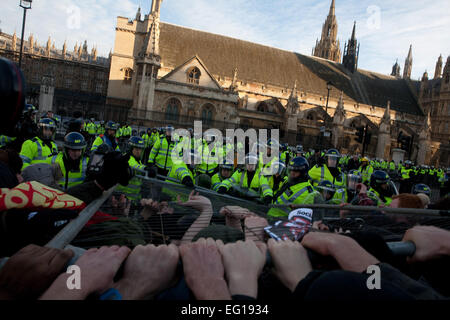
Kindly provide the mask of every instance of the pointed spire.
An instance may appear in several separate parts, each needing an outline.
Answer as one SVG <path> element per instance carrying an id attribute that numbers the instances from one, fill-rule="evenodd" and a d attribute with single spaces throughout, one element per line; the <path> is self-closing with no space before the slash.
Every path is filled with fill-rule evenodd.
<path id="1" fill-rule="evenodd" d="M 159 17 L 160 16 L 160 12 L 162 0 L 152 0 L 152 5 L 150 14 L 154 15 Z"/>
<path id="2" fill-rule="evenodd" d="M 352 34 L 351 40 L 355 41 L 356 39 L 356 35 L 355 37 L 356 31 L 355 33 L 356 25 L 356 21 L 354 21 L 354 24 Z"/>
<path id="3" fill-rule="evenodd" d="M 135 20 L 140 21 L 141 19 L 141 8 L 139 5 L 136 15 Z"/>
<path id="4" fill-rule="evenodd" d="M 412 45 L 411 43 L 409 50 L 407 58 L 408 61 L 412 61 Z"/>
<path id="5" fill-rule="evenodd" d="M 390 99 L 387 103 L 387 108 L 386 106 L 385 112 L 382 119 L 383 123 L 385 121 L 390 121 L 391 117 L 390 116 L 390 106 L 391 104 Z"/>
<path id="6" fill-rule="evenodd" d="M 13 35 L 12 42 L 12 50 L 15 51 L 16 51 L 17 43 L 17 39 L 16 30 Z"/>
<path id="7" fill-rule="evenodd" d="M 233 77 L 232 82 L 230 88 L 231 91 L 235 91 L 236 90 L 238 86 L 237 87 L 237 82 L 238 68 L 236 67 L 233 72 Z"/>
<path id="8" fill-rule="evenodd" d="M 441 54 L 438 59 L 438 61 L 437 61 L 434 75 L 434 79 L 437 79 L 441 77 L 442 75 L 442 71 L 443 61 L 442 54 Z"/>
<path id="9" fill-rule="evenodd" d="M 335 14 L 335 0 L 332 0 L 332 2 L 330 6 L 329 16 L 334 16 Z"/>
<path id="10" fill-rule="evenodd" d="M 403 76 L 404 79 L 410 79 L 412 70 L 412 65 L 413 61 L 412 54 L 412 45 L 410 45 L 410 46 L 407 58 L 405 60 L 405 64 Z"/>
<path id="11" fill-rule="evenodd" d="M 289 99 L 295 99 L 296 102 L 298 100 L 297 87 L 297 78 L 294 83 L 293 90 L 292 88 L 291 94 Z"/>
<path id="12" fill-rule="evenodd" d="M 33 54 L 34 52 L 34 41 L 33 34 L 30 34 L 29 39 L 28 37 L 29 52 Z"/>
<path id="13" fill-rule="evenodd" d="M 63 46 L 62 55 L 63 59 L 65 59 L 67 51 L 67 42 L 65 39 Z"/>

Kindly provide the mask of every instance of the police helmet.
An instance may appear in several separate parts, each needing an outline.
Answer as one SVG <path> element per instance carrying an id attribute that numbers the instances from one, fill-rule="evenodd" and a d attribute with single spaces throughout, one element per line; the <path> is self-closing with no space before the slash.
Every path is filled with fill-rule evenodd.
<path id="1" fill-rule="evenodd" d="M 431 197 L 431 189 L 428 185 L 424 184 L 417 184 L 413 186 L 411 193 L 414 194 L 424 193 L 425 194 L 429 197 Z"/>

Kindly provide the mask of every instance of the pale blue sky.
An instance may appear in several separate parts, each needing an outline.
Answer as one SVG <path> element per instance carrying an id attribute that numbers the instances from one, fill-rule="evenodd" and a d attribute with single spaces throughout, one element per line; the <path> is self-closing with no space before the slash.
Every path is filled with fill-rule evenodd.
<path id="1" fill-rule="evenodd" d="M 350 37 L 354 19 L 357 23 L 357 37 L 361 44 L 359 68 L 389 74 L 397 57 L 403 70 L 404 61 L 411 43 L 413 47 L 413 79 L 419 79 L 426 69 L 432 78 L 438 56 L 442 54 L 445 62 L 450 53 L 450 0 L 411 0 L 407 1 L 377 0 L 336 0 L 336 14 L 338 21 L 338 36 L 343 51 L 344 42 Z M 316 40 L 320 36 L 322 26 L 328 13 L 331 0 L 164 0 L 162 5 L 161 20 L 167 22 L 196 29 L 229 36 L 300 53 L 310 55 Z M 66 39 L 70 48 L 86 39 L 90 48 L 96 44 L 101 55 L 107 55 L 114 44 L 116 16 L 134 17 L 138 6 L 141 5 L 143 13 L 148 13 L 152 0 L 34 0 L 32 9 L 27 16 L 26 39 L 31 31 L 41 44 L 46 44 L 49 34 L 60 48 Z M 12 33 L 16 31 L 20 37 L 22 21 L 22 10 L 18 5 L 20 0 L 3 0 L 0 16 L 0 28 L 5 32 Z"/>

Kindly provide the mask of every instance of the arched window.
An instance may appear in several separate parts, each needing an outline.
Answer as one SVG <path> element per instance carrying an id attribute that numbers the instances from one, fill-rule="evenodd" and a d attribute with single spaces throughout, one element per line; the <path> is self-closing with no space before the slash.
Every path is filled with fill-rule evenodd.
<path id="1" fill-rule="evenodd" d="M 126 68 L 124 71 L 124 82 L 127 84 L 131 84 L 133 75 L 133 70 L 130 68 Z"/>
<path id="2" fill-rule="evenodd" d="M 203 107 L 202 112 L 202 120 L 203 124 L 210 125 L 213 119 L 213 112 L 214 108 L 211 104 L 207 104 Z"/>
<path id="3" fill-rule="evenodd" d="M 175 98 L 171 98 L 168 102 L 166 112 L 166 117 L 165 115 L 166 120 L 173 121 L 178 121 L 179 115 L 181 108 L 181 104 L 179 100 Z"/>
<path id="4" fill-rule="evenodd" d="M 314 119 L 314 117 L 311 111 L 309 114 L 308 112 L 307 119 L 308 120 L 309 120 L 313 121 Z"/>
<path id="5" fill-rule="evenodd" d="M 257 111 L 262 112 L 268 112 L 268 107 L 266 103 L 264 102 L 263 102 L 259 104 L 257 108 Z"/>
<path id="6" fill-rule="evenodd" d="M 190 70 L 188 73 L 188 83 L 195 84 L 199 85 L 199 81 L 201 74 L 200 70 L 196 67 L 195 67 L 191 69 Z"/>

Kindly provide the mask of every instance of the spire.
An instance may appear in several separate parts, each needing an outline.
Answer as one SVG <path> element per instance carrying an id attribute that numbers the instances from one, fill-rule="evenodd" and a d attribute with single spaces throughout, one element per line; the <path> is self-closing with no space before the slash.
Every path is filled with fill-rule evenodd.
<path id="1" fill-rule="evenodd" d="M 354 24 L 352 34 L 351 40 L 354 41 L 356 40 L 355 32 L 356 26 L 356 21 L 354 21 Z"/>
<path id="2" fill-rule="evenodd" d="M 442 54 L 441 54 L 438 59 L 438 61 L 437 61 L 434 75 L 434 79 L 437 79 L 441 77 L 442 75 L 442 71 L 443 61 Z"/>
<path id="3" fill-rule="evenodd" d="M 238 68 L 236 67 L 233 72 L 233 77 L 232 82 L 230 88 L 231 91 L 235 91 L 236 90 L 238 86 L 237 87 L 237 82 Z"/>
<path id="4" fill-rule="evenodd" d="M 297 88 L 297 80 L 295 80 L 294 85 L 287 103 L 286 108 L 288 114 L 296 114 L 299 109 L 298 99 Z"/>
<path id="5" fill-rule="evenodd" d="M 391 76 L 396 76 L 394 77 L 400 78 L 400 65 L 398 64 L 398 60 L 397 58 L 396 62 L 393 67 L 392 70 Z"/>
<path id="6" fill-rule="evenodd" d="M 154 15 L 159 17 L 160 15 L 161 4 L 163 0 L 152 0 L 152 5 L 150 14 Z"/>
<path id="7" fill-rule="evenodd" d="M 428 79 L 428 73 L 426 69 L 423 75 L 422 80 L 423 81 L 427 81 Z"/>
<path id="8" fill-rule="evenodd" d="M 140 21 L 141 19 L 141 8 L 139 5 L 136 15 L 135 20 Z"/>
<path id="9" fill-rule="evenodd" d="M 343 91 L 341 91 L 339 100 L 335 112 L 333 116 L 333 123 L 338 124 L 343 124 L 343 123 L 345 120 L 345 111 L 343 97 Z"/>
<path id="10" fill-rule="evenodd" d="M 29 48 L 29 52 L 33 54 L 34 52 L 34 41 L 33 34 L 30 34 L 28 41 Z"/>
<path id="11" fill-rule="evenodd" d="M 382 121 L 383 122 L 389 121 L 389 123 L 391 118 L 390 115 L 390 106 L 391 102 L 389 100 L 387 103 L 387 107 L 383 116 Z"/>
<path id="12" fill-rule="evenodd" d="M 12 40 L 12 50 L 15 51 L 16 51 L 17 43 L 17 37 L 16 32 L 14 32 Z"/>
<path id="13" fill-rule="evenodd" d="M 412 56 L 412 45 L 410 45 L 408 55 L 405 61 L 405 64 L 403 76 L 404 79 L 410 79 L 411 76 L 413 59 Z"/>
<path id="14" fill-rule="evenodd" d="M 291 101 L 291 99 L 295 99 L 295 101 L 298 101 L 297 86 L 297 80 L 295 80 L 294 85 L 289 98 Z"/>
<path id="15" fill-rule="evenodd" d="M 332 2 L 330 6 L 329 16 L 334 16 L 335 14 L 335 0 L 332 0 Z"/>
<path id="16" fill-rule="evenodd" d="M 359 53 L 359 45 L 357 40 L 356 39 L 356 22 L 355 20 L 354 24 L 351 38 L 346 46 L 344 50 L 343 65 L 352 73 L 356 71 L 357 69 Z"/>
<path id="17" fill-rule="evenodd" d="M 46 46 L 46 55 L 49 56 L 50 56 L 51 42 L 51 37 L 49 36 Z"/>
<path id="18" fill-rule="evenodd" d="M 63 59 L 65 59 L 67 51 L 67 41 L 65 40 L 63 45 L 62 56 L 63 54 Z"/>

